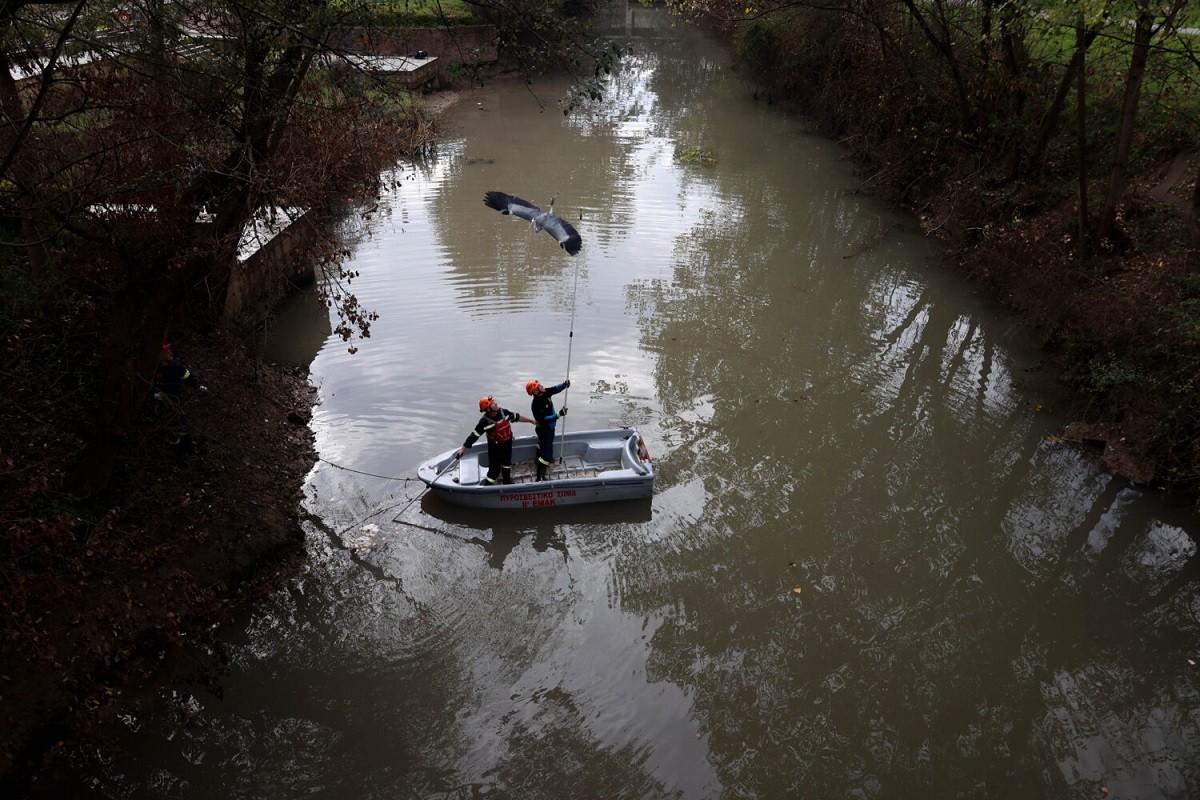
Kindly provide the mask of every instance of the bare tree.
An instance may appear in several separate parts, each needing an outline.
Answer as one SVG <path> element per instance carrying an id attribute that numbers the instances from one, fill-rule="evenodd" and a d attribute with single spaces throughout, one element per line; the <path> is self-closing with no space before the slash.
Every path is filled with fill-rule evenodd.
<path id="1" fill-rule="evenodd" d="M 1058 130 L 1059 121 L 1072 87 L 1077 85 L 1082 76 L 1087 52 L 1099 33 L 1096 29 L 1087 28 L 1081 19 L 1076 28 L 1076 38 L 1071 58 L 1063 71 L 1050 104 L 1042 115 L 1037 134 L 1030 153 L 1029 166 L 1034 172 L 1040 172 L 1045 169 L 1046 154 L 1053 137 Z M 1077 96 L 1081 104 L 1085 101 L 1082 94 Z"/>
<path id="2" fill-rule="evenodd" d="M 1163 8 L 1150 0 L 1132 0 L 1135 12 L 1130 62 L 1127 72 L 1118 124 L 1112 171 L 1095 228 L 1095 236 L 1101 242 L 1111 239 L 1115 231 L 1118 208 L 1128 186 L 1130 154 L 1136 129 L 1135 125 L 1147 63 L 1150 56 L 1152 40 L 1162 31 L 1171 27 L 1176 16 L 1186 4 L 1186 0 L 1173 0 Z"/>
<path id="3" fill-rule="evenodd" d="M 40 114 L 60 66 L 65 47 L 85 6 L 84 0 L 50 0 L 44 3 L 34 3 L 29 0 L 4 0 L 0 5 L 0 41 L 6 46 L 0 46 L 0 111 L 2 115 L 3 156 L 0 162 L 0 181 L 8 180 L 13 196 L 4 202 L 18 210 L 32 280 L 44 279 L 47 255 L 45 237 L 49 234 L 38 218 L 38 185 L 19 161 L 18 157 Z M 69 6 L 70 10 L 40 68 L 36 91 L 27 108 L 13 77 L 14 66 L 9 55 L 9 47 L 19 43 L 26 51 L 36 44 L 28 40 L 22 41 L 17 23 L 20 12 L 33 5 L 42 6 Z"/>
<path id="4" fill-rule="evenodd" d="M 943 60 L 952 82 L 957 103 L 957 107 L 960 129 L 965 132 L 974 131 L 978 124 L 968 85 L 960 58 L 955 49 L 955 37 L 954 32 L 948 20 L 946 4 L 943 0 L 935 0 L 931 3 L 917 3 L 913 0 L 903 0 L 905 6 L 931 45 Z"/>
<path id="5" fill-rule="evenodd" d="M 201 326 L 219 325 L 242 237 L 256 214 L 277 206 L 323 209 L 357 192 L 377 191 L 379 170 L 431 135 L 430 124 L 406 113 L 406 91 L 348 64 L 331 33 L 350 17 L 359 25 L 371 18 L 373 6 L 365 0 L 223 0 L 201 3 L 130 0 L 131 17 L 124 19 L 78 0 L 0 0 L 0 66 L 8 66 L 13 45 L 40 57 L 38 76 L 18 84 L 5 68 L 0 85 L 0 210 L 22 219 L 31 286 L 64 285 L 87 296 L 88 315 L 67 322 L 86 327 L 96 350 L 79 354 L 94 415 L 76 471 L 80 491 L 93 492 L 108 486 L 117 454 L 147 396 L 159 350 L 169 329 L 184 317 Z M 600 79 L 617 54 L 571 30 L 551 4 L 486 3 L 529 66 L 563 64 Z M 338 300 L 342 333 L 366 333 L 373 315 L 346 292 Z M 331 239 L 318 244 L 317 251 L 335 253 Z M 582 92 L 594 96 L 597 84 L 584 82 Z"/>
<path id="6" fill-rule="evenodd" d="M 53 278 L 86 289 L 92 300 L 99 351 L 85 379 L 94 386 L 94 424 L 78 466 L 79 486 L 90 492 L 107 486 L 119 446 L 144 402 L 162 341 L 187 306 L 192 319 L 217 323 L 242 235 L 258 209 L 282 203 L 320 207 L 369 182 L 404 146 L 406 130 L 395 102 L 378 87 L 334 82 L 314 66 L 328 50 L 328 33 L 342 13 L 326 0 L 236 0 L 200 7 L 152 1 L 140 10 L 136 25 L 114 27 L 103 16 L 85 19 L 83 2 L 65 3 L 69 13 L 41 13 L 25 0 L 8 0 L 0 9 L 0 22 L 8 32 L 43 30 L 50 48 L 36 85 L 18 86 L 4 69 L 0 84 L 3 112 L 3 174 L 12 190 L 1 202 L 21 211 L 33 284 Z M 71 48 L 92 58 L 89 64 L 66 71 L 62 54 Z"/>

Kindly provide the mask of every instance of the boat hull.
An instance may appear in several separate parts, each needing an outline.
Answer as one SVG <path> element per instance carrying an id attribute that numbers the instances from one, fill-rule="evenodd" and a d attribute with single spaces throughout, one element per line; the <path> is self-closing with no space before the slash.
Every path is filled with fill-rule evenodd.
<path id="1" fill-rule="evenodd" d="M 443 501 L 465 507 L 507 510 L 531 510 L 604 502 L 647 498 L 653 495 L 654 469 L 637 430 L 625 428 L 572 432 L 555 439 L 555 462 L 549 469 L 549 480 L 536 481 L 537 437 L 523 437 L 513 440 L 513 485 L 483 483 L 487 470 L 487 448 L 485 442 L 477 443 L 458 461 L 451 450 L 431 458 L 418 467 L 418 477 Z"/>

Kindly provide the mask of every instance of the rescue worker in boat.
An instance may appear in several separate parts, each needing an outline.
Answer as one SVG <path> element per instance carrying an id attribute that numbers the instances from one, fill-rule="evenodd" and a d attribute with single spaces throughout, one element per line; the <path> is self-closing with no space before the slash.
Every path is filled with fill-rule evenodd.
<path id="1" fill-rule="evenodd" d="M 527 393 L 532 396 L 531 411 L 536 427 L 539 444 L 537 459 L 537 481 L 547 480 L 549 467 L 553 462 L 553 442 L 557 419 L 566 416 L 568 408 L 564 407 L 560 412 L 556 412 L 550 397 L 570 387 L 570 378 L 559 384 L 546 389 L 538 380 L 529 380 L 526 385 Z"/>
<path id="2" fill-rule="evenodd" d="M 534 423 L 532 419 L 500 407 L 491 394 L 479 399 L 479 408 L 483 415 L 475 427 L 455 454 L 455 458 L 459 459 L 480 437 L 486 434 L 488 445 L 488 472 L 482 483 L 489 486 L 497 483 L 497 477 L 504 484 L 513 484 L 511 475 L 513 434 L 511 426 L 511 422 L 521 422 Z"/>

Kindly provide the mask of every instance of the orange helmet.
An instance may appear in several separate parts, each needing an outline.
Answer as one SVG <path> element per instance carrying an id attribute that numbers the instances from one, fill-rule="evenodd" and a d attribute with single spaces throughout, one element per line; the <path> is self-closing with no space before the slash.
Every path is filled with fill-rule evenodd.
<path id="1" fill-rule="evenodd" d="M 536 380 L 531 380 L 526 383 L 526 390 L 529 395 L 533 395 L 543 388 L 540 382 Z"/>
<path id="2" fill-rule="evenodd" d="M 492 395 L 488 395 L 479 399 L 478 403 L 480 411 L 487 411 L 494 399 Z"/>

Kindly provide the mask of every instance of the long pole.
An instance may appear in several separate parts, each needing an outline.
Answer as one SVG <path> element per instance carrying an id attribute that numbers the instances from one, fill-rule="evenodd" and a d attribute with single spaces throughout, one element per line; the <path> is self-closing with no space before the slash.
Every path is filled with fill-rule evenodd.
<path id="1" fill-rule="evenodd" d="M 575 263 L 572 297 L 572 305 L 568 349 L 568 355 L 566 369 L 566 380 L 570 380 L 570 371 L 573 342 L 573 330 L 575 318 L 577 286 L 578 282 L 578 261 L 576 258 Z M 563 421 L 560 436 L 560 445 L 559 464 L 563 461 L 562 455 L 566 427 L 566 423 Z M 563 407 L 566 408 L 569 395 L 569 386 L 564 390 L 563 399 Z"/>

